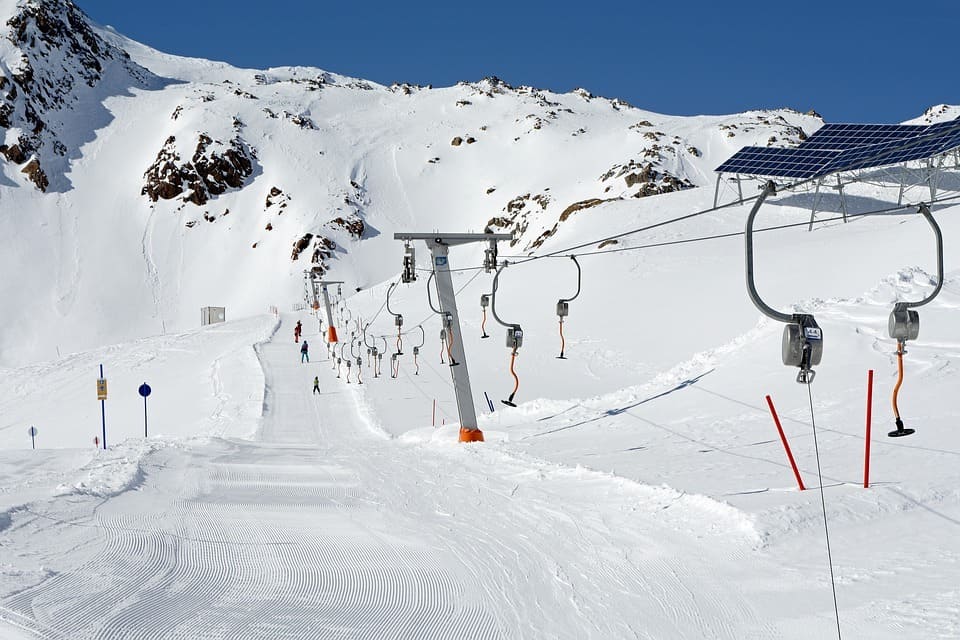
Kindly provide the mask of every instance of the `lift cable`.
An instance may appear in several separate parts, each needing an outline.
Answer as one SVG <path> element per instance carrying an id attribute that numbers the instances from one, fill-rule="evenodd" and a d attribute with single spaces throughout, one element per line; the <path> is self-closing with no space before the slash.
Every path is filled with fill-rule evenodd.
<path id="1" fill-rule="evenodd" d="M 814 413 L 814 408 L 812 396 L 812 384 L 807 384 L 810 412 L 817 466 L 818 478 L 823 516 L 825 536 L 833 599 L 838 635 L 838 640 L 842 638 L 836 590 L 836 583 L 832 558 L 832 554 L 829 533 L 827 511 L 826 511 L 824 490 L 820 459 L 820 455 L 817 437 L 817 432 Z"/>
<path id="2" fill-rule="evenodd" d="M 534 256 L 507 256 L 508 259 L 513 259 L 512 265 L 521 265 L 544 258 L 565 258 L 572 254 L 578 257 L 636 250 L 741 236 L 745 233 L 740 231 L 710 235 L 685 239 L 646 244 L 640 246 L 572 253 L 576 250 L 683 221 L 730 206 L 729 204 L 718 207 L 700 211 L 656 223 L 590 242 Z M 818 219 L 817 223 L 823 223 L 879 215 L 912 209 L 918 206 L 916 202 L 879 209 L 828 218 Z M 797 223 L 791 223 L 756 229 L 755 233 L 810 225 L 808 221 Z M 929 205 L 938 204 L 960 199 L 960 194 L 930 200 Z M 758 199 L 760 195 L 745 199 L 743 204 Z"/>

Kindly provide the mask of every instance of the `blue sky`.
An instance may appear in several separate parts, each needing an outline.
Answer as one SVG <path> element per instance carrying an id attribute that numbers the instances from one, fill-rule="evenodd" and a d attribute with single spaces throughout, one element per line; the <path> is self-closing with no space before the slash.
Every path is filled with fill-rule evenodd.
<path id="1" fill-rule="evenodd" d="M 923 2 L 839 0 L 709 2 L 701 0 L 609 3 L 487 0 L 483 2 L 351 2 L 216 0 L 165 0 L 161 3 L 124 0 L 74 0 L 88 15 L 132 38 L 166 52 L 225 61 L 240 67 L 312 66 L 385 84 L 400 81 L 438 86 L 495 75 L 514 85 L 524 84 L 563 92 L 581 86 L 599 95 L 621 98 L 639 107 L 669 114 L 712 114 L 785 106 L 804 111 L 815 108 L 829 122 L 895 122 L 918 116 L 931 104 L 960 103 L 960 87 L 955 81 L 960 4 L 954 0 L 927 0 Z"/>

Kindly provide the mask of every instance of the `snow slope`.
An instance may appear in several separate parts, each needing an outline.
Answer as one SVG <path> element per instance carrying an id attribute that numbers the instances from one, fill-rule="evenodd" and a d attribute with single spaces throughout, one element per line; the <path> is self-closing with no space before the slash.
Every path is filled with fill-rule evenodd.
<path id="1" fill-rule="evenodd" d="M 130 55 L 109 79 L 82 91 L 61 115 L 80 141 L 57 188 L 41 193 L 12 159 L 4 167 L 5 236 L 0 266 L 19 277 L 0 282 L 7 317 L 0 335 L 0 617 L 2 634 L 32 637 L 263 637 L 824 638 L 836 635 L 818 473 L 820 469 L 844 637 L 951 638 L 960 635 L 956 404 L 959 222 L 951 199 L 933 207 L 945 236 L 946 283 L 937 301 L 921 309 L 921 338 L 909 344 L 900 407 L 912 438 L 888 439 L 896 361 L 885 324 L 894 302 L 925 297 L 935 274 L 931 232 L 914 210 L 757 234 L 757 287 L 771 306 L 814 313 L 825 332 L 825 355 L 809 394 L 779 362 L 781 326 L 760 316 L 744 292 L 742 231 L 748 203 L 618 239 L 608 254 L 592 255 L 605 237 L 711 207 L 714 166 L 742 145 L 794 142 L 821 122 L 791 111 L 683 118 L 654 114 L 582 91 L 560 94 L 486 80 L 447 88 L 385 87 L 315 69 L 244 70 L 162 54 L 92 26 L 104 43 Z M 491 276 L 479 270 L 481 246 L 452 251 L 466 353 L 478 409 L 491 397 L 496 412 L 482 411 L 483 445 L 456 445 L 456 408 L 438 337 L 440 325 L 426 303 L 426 274 L 395 291 L 390 306 L 406 318 L 399 377 L 376 376 L 365 360 L 362 386 L 334 368 L 308 312 L 284 313 L 278 333 L 267 306 L 300 302 L 303 269 L 319 268 L 346 282 L 338 309 L 344 339 L 368 323 L 390 358 L 396 333 L 383 299 L 401 264 L 395 231 L 480 231 L 487 226 L 518 232 L 517 245 L 500 249 L 508 261 L 556 250 L 560 256 L 509 266 L 501 273 L 497 312 L 525 329 L 516 410 L 498 403 L 514 388 L 501 327 L 488 317 L 482 339 L 479 295 L 490 292 Z M 757 227 L 805 222 L 815 195 L 804 188 L 775 197 L 760 211 Z M 878 173 L 844 191 L 850 213 L 882 209 L 897 200 L 897 186 Z M 576 272 L 564 248 L 582 244 L 583 291 L 564 326 L 567 360 L 560 360 L 555 302 L 574 293 Z M 862 489 L 866 370 L 875 375 L 872 488 Z M 100 362 L 110 381 L 108 452 L 92 449 L 101 420 L 92 390 Z M 763 398 L 771 394 L 809 491 L 798 492 Z M 300 366 L 290 329 L 297 318 L 306 325 L 315 363 Z M 197 330 L 197 306 L 225 304 L 230 323 Z M 151 383 L 151 438 L 142 439 L 142 401 L 135 388 Z M 818 219 L 840 216 L 837 193 L 826 192 Z M 10 2 L 1 9 L 65 8 L 65 2 Z M 955 107 L 935 107 L 917 121 L 950 119 Z M 907 189 L 906 202 L 930 199 L 922 183 Z M 948 172 L 940 196 L 955 197 L 960 185 Z M 38 451 L 29 450 L 28 426 L 39 427 Z M 313 234 L 295 260 L 290 253 L 307 232 Z M 144 187 L 172 194 L 153 202 Z M 315 374 L 324 394 L 308 396 Z M 647 246 L 731 234 L 709 241 Z"/>

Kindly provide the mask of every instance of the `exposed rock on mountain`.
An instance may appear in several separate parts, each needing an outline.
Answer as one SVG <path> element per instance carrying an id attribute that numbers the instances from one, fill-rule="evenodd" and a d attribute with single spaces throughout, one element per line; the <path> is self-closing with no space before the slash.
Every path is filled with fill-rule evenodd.
<path id="1" fill-rule="evenodd" d="M 17 5 L 17 11 L 7 22 L 7 39 L 14 47 L 4 58 L 14 61 L 0 78 L 0 124 L 5 131 L 2 146 L 19 150 L 4 154 L 8 162 L 19 165 L 29 160 L 30 166 L 21 169 L 39 190 L 45 191 L 52 182 L 57 190 L 68 188 L 64 176 L 70 159 L 78 154 L 80 145 L 94 138 L 94 131 L 106 124 L 110 116 L 101 103 L 108 95 L 134 87 L 145 88 L 158 82 L 155 76 L 132 61 L 126 52 L 108 43 L 93 29 L 84 15 L 70 0 L 27 0 Z M 87 118 L 80 126 L 66 115 L 82 106 L 93 118 Z"/>
<path id="2" fill-rule="evenodd" d="M 200 134 L 195 149 L 189 161 L 182 161 L 176 147 L 176 139 L 173 135 L 167 139 L 156 160 L 144 173 L 145 183 L 141 192 L 155 202 L 159 199 L 169 200 L 183 195 L 183 201 L 202 206 L 212 197 L 222 194 L 231 188 L 238 189 L 244 185 L 245 179 L 253 173 L 254 161 L 252 151 L 241 138 L 235 138 L 227 145 L 219 141 L 215 141 L 205 134 Z"/>

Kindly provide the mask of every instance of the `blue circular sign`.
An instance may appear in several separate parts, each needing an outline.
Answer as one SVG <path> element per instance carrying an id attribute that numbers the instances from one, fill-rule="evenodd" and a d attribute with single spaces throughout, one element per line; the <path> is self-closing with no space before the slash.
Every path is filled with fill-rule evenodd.
<path id="1" fill-rule="evenodd" d="M 143 383 L 139 388 L 139 394 L 144 398 L 148 397 L 151 393 L 152 389 L 147 383 Z"/>
<path id="2" fill-rule="evenodd" d="M 30 436 L 34 437 L 38 434 L 38 430 L 33 426 L 31 426 L 28 431 Z"/>

